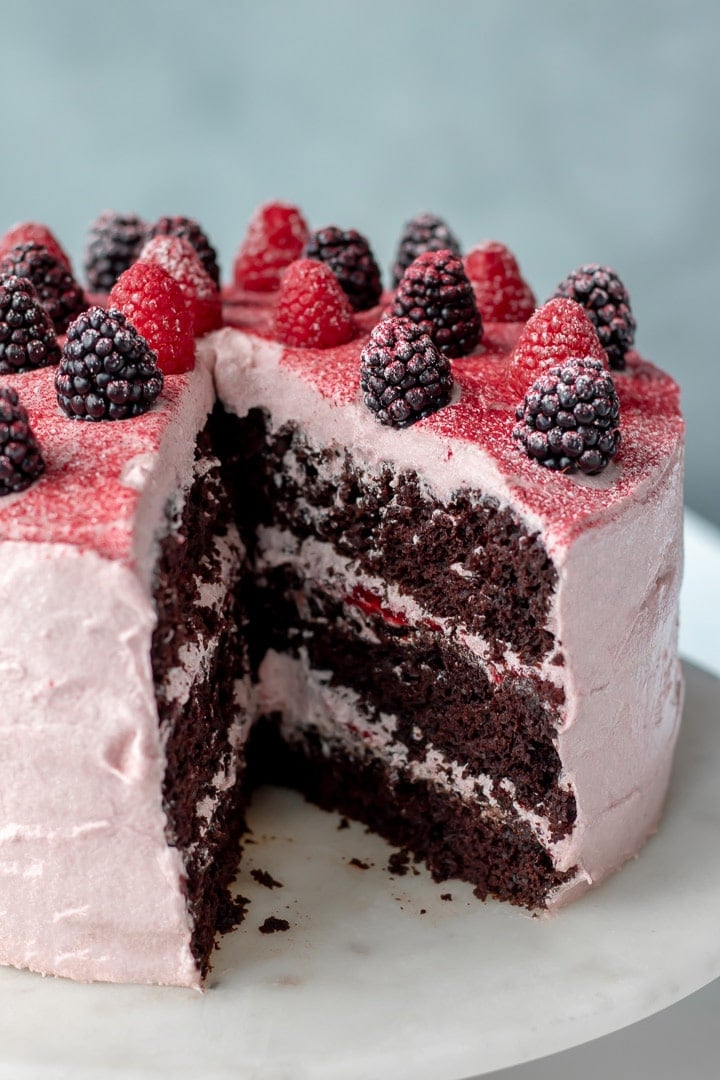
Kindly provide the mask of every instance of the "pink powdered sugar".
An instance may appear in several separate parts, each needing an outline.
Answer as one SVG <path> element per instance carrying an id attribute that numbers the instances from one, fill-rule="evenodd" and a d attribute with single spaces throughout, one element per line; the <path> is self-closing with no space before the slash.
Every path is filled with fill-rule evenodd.
<path id="1" fill-rule="evenodd" d="M 0 383 L 14 386 L 28 412 L 30 423 L 41 447 L 46 466 L 45 474 L 27 490 L 0 501 L 0 535 L 1 539 L 53 543 L 67 543 L 129 565 L 132 561 L 134 522 L 141 493 L 122 481 L 123 471 L 132 458 L 156 453 L 188 383 L 189 375 L 166 376 L 163 393 L 153 409 L 144 415 L 123 421 L 93 423 L 68 419 L 59 409 L 54 386 L 55 368 L 44 368 L 21 376 L 2 376 Z"/>
<path id="2" fill-rule="evenodd" d="M 448 457 L 452 454 L 451 442 L 459 440 L 478 446 L 492 458 L 508 481 L 512 493 L 526 510 L 545 520 L 555 539 L 566 544 L 601 517 L 606 521 L 630 494 L 636 494 L 672 455 L 685 428 L 680 414 L 679 390 L 673 379 L 633 352 L 628 354 L 626 371 L 612 372 L 621 405 L 622 445 L 614 462 L 598 477 L 584 477 L 550 472 L 529 458 L 512 437 L 516 406 L 521 398 L 508 377 L 511 354 L 525 323 L 490 323 L 484 329 L 483 343 L 469 356 L 453 360 L 452 371 L 457 388 L 455 401 L 412 427 L 435 433 L 446 444 Z M 285 348 L 280 363 L 312 385 L 322 397 L 340 406 L 361 405 L 359 386 L 359 356 L 373 326 L 383 314 L 383 306 L 361 314 L 363 333 L 348 344 L 330 350 Z M 273 298 L 249 306 L 239 293 L 226 321 L 270 338 Z M 396 431 L 397 439 L 408 439 L 409 431 Z"/>
<path id="3" fill-rule="evenodd" d="M 626 371 L 612 373 L 621 403 L 622 446 L 616 459 L 600 476 L 587 478 L 553 473 L 530 461 L 512 437 L 517 396 L 507 379 L 509 356 L 524 324 L 499 323 L 486 325 L 483 344 L 470 356 L 453 360 L 456 401 L 414 426 L 437 434 L 449 459 L 454 440 L 480 446 L 500 468 L 517 500 L 530 512 L 550 523 L 555 539 L 567 543 L 600 518 L 606 520 L 629 495 L 637 492 L 670 456 L 682 433 L 678 387 L 670 377 L 631 352 Z M 151 412 L 127 421 L 96 423 L 69 420 L 58 409 L 53 382 L 54 369 L 47 368 L 18 377 L 1 377 L 17 388 L 45 457 L 46 473 L 32 488 L 0 502 L 0 533 L 4 539 L 68 543 L 130 565 L 132 561 L 133 523 L 141 494 L 123 482 L 123 470 L 134 457 L 156 453 L 188 385 L 188 375 L 167 376 L 162 396 Z M 356 315 L 363 332 L 348 344 L 331 349 L 284 348 L 281 363 L 319 391 L 322 397 L 343 407 L 355 402 L 362 408 L 359 387 L 359 355 L 372 327 L 383 314 L 383 306 Z M 274 296 L 261 299 L 237 292 L 225 304 L 226 321 L 271 338 Z M 396 431 L 396 439 L 408 439 L 409 431 Z"/>

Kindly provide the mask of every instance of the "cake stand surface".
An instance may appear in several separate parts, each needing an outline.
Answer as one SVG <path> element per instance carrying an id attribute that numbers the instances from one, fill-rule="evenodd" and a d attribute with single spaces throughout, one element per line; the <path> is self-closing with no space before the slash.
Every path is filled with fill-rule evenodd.
<path id="1" fill-rule="evenodd" d="M 458 1080 L 558 1051 L 626 1026 L 669 1005 L 720 975 L 720 938 L 716 929 L 720 900 L 720 787 L 720 680 L 687 665 L 687 704 L 664 824 L 639 857 L 614 878 L 553 918 L 537 919 L 498 903 L 479 904 L 465 885 L 433 883 L 424 870 L 392 875 L 387 866 L 392 849 L 357 825 L 339 829 L 340 819 L 311 807 L 293 793 L 269 788 L 259 793 L 250 816 L 255 843 L 248 846 L 238 890 L 252 900 L 245 922 L 223 942 L 207 992 L 95 984 L 86 986 L 12 970 L 0 970 L 0 1080 L 191 1080 L 378 1080 Z M 259 927 L 270 915 L 289 923 L 287 931 L 260 934 Z M 264 886 L 250 876 L 253 869 L 268 872 L 283 888 Z"/>

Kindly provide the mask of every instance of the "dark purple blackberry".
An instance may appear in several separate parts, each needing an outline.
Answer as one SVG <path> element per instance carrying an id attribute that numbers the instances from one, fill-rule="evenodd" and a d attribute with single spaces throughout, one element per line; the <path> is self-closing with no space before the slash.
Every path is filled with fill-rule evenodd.
<path id="1" fill-rule="evenodd" d="M 69 326 L 61 360 L 55 376 L 55 386 L 61 408 L 70 418 L 89 420 L 120 420 L 136 416 L 150 409 L 163 386 L 163 375 L 157 364 L 157 356 L 120 310 L 92 307 Z"/>
<path id="2" fill-rule="evenodd" d="M 68 267 L 43 246 L 33 243 L 16 245 L 0 260 L 0 274 L 9 274 L 29 279 L 35 287 L 41 304 L 52 320 L 56 333 L 64 333 L 68 325 L 87 305 L 83 291 L 74 279 Z"/>
<path id="3" fill-rule="evenodd" d="M 610 367 L 616 370 L 625 369 L 625 354 L 633 346 L 636 324 L 631 308 L 628 292 L 618 275 L 611 268 L 593 264 L 587 264 L 577 269 L 559 284 L 554 295 L 569 298 L 581 304 L 595 327 L 600 341 L 607 354 Z"/>
<path id="4" fill-rule="evenodd" d="M 459 242 L 442 219 L 430 213 L 422 213 L 405 224 L 399 243 L 392 272 L 392 281 L 393 287 L 397 286 L 405 271 L 418 256 L 428 251 L 449 250 L 458 255 L 462 255 Z"/>
<path id="5" fill-rule="evenodd" d="M 0 496 L 11 494 L 24 490 L 43 473 L 45 467 L 38 443 L 29 425 L 27 410 L 20 404 L 17 392 L 12 387 L 2 386 L 0 390 Z"/>
<path id="6" fill-rule="evenodd" d="M 311 232 L 303 252 L 303 257 L 315 259 L 325 263 L 333 272 L 349 299 L 354 310 L 360 311 L 369 309 L 379 302 L 382 292 L 380 271 L 365 237 L 354 230 L 343 231 L 333 225 Z"/>
<path id="7" fill-rule="evenodd" d="M 589 475 L 599 473 L 616 453 L 620 444 L 619 403 L 612 379 L 600 361 L 590 358 L 570 360 L 550 369 L 534 382 L 516 411 L 517 424 L 512 435 L 521 442 L 529 456 L 548 468 L 565 472 L 580 471 Z"/>
<path id="8" fill-rule="evenodd" d="M 482 324 L 473 289 L 467 277 L 461 258 L 450 250 L 426 252 L 419 256 L 406 271 L 396 291 L 392 311 L 394 316 L 407 318 L 424 329 L 431 337 L 438 349 L 451 358 L 469 354 L 482 338 Z"/>
<path id="9" fill-rule="evenodd" d="M 156 236 L 168 236 L 181 238 L 189 242 L 196 251 L 205 270 L 216 285 L 220 287 L 220 272 L 218 264 L 216 251 L 196 220 L 182 216 L 165 216 L 160 218 L 146 229 L 145 236 L 145 242 Z"/>
<path id="10" fill-rule="evenodd" d="M 119 277 L 135 260 L 144 240 L 147 224 L 135 214 L 124 215 L 111 211 L 105 211 L 90 225 L 84 259 L 86 279 L 90 288 L 98 292 L 109 292 Z"/>
<path id="11" fill-rule="evenodd" d="M 35 288 L 29 279 L 3 273 L 0 277 L 0 374 L 17 374 L 59 363 L 60 352 L 51 319 L 41 304 Z"/>
<path id="12" fill-rule="evenodd" d="M 405 427 L 441 408 L 449 401 L 452 384 L 452 377 L 448 360 L 435 346 L 423 329 L 406 319 L 390 317 L 376 325 L 361 355 L 360 385 L 364 393 L 364 403 L 383 424 L 399 427 Z"/>

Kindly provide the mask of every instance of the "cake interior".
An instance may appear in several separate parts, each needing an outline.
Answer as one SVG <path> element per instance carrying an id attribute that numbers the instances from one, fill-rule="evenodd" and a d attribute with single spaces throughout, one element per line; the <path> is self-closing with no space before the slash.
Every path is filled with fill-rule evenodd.
<path id="1" fill-rule="evenodd" d="M 479 897 L 494 896 L 532 909 L 543 908 L 549 893 L 573 875 L 554 868 L 547 844 L 568 834 L 576 816 L 574 793 L 561 784 L 561 767 L 554 739 L 564 695 L 559 682 L 537 674 L 563 662 L 546 622 L 558 575 L 539 538 L 491 499 L 464 495 L 440 504 L 411 470 L 393 478 L 388 468 L 365 468 L 344 451 L 313 446 L 294 423 L 274 429 L 264 409 L 237 418 L 217 406 L 198 442 L 195 478 L 182 507 L 171 506 L 154 584 L 158 618 L 152 658 L 167 764 L 164 797 L 169 842 L 181 850 L 187 873 L 187 901 L 195 928 L 191 949 L 205 972 L 216 931 L 231 925 L 238 915 L 227 890 L 236 874 L 248 798 L 260 783 L 291 785 L 320 806 L 354 817 L 427 864 L 437 881 L 456 876 L 471 883 Z"/>

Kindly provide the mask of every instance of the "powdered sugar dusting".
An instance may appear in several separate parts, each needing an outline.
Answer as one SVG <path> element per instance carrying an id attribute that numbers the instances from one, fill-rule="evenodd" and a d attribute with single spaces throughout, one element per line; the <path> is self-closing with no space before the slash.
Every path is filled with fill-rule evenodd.
<path id="1" fill-rule="evenodd" d="M 485 328 L 483 342 L 470 356 L 455 359 L 452 364 L 455 391 L 450 404 L 406 429 L 390 432 L 378 424 L 378 439 L 404 445 L 406 450 L 420 433 L 437 436 L 439 452 L 452 456 L 454 444 L 468 444 L 482 450 L 504 478 L 513 500 L 527 514 L 540 520 L 551 543 L 564 546 L 597 521 L 612 519 L 627 497 L 644 497 L 644 492 L 655 485 L 658 471 L 672 458 L 681 442 L 684 428 L 679 405 L 679 389 L 671 378 L 633 352 L 627 354 L 627 370 L 612 373 L 621 406 L 622 446 L 613 462 L 600 476 L 588 477 L 551 472 L 530 459 L 512 437 L 519 394 L 508 377 L 512 353 L 526 323 L 489 323 Z M 364 314 L 362 334 L 346 345 L 331 349 L 284 348 L 279 363 L 312 387 L 324 401 L 365 414 L 359 384 L 360 353 L 368 339 L 370 330 L 383 314 L 382 306 Z M 253 330 L 269 338 L 274 297 L 249 305 L 237 294 L 230 321 L 241 327 L 246 317 Z M 476 478 L 468 475 L 466 483 L 472 486 Z"/>

